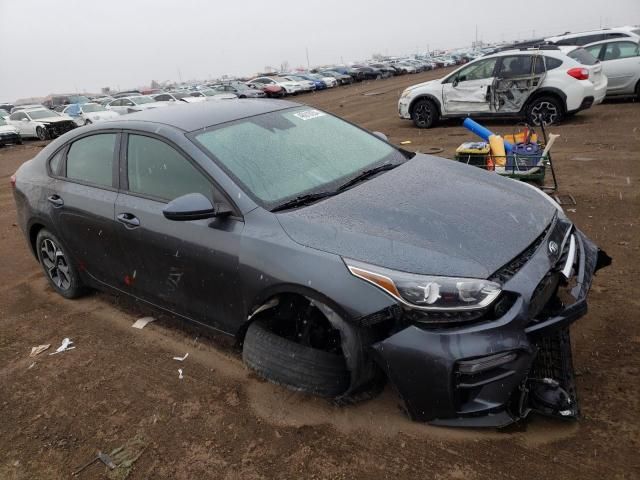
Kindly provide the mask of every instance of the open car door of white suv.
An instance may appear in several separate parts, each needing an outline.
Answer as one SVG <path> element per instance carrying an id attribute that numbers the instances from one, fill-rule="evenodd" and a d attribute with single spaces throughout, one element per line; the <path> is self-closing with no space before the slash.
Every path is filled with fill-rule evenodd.
<path id="1" fill-rule="evenodd" d="M 492 88 L 492 111 L 501 112 L 519 112 L 529 97 L 542 83 L 546 74 L 546 70 L 543 56 L 536 53 L 530 54 L 518 54 L 501 57 L 496 70 L 496 76 Z"/>
<path id="2" fill-rule="evenodd" d="M 444 80 L 442 84 L 443 114 L 491 112 L 491 98 L 490 91 L 495 78 L 494 74 L 497 61 L 497 57 L 476 61 Z"/>

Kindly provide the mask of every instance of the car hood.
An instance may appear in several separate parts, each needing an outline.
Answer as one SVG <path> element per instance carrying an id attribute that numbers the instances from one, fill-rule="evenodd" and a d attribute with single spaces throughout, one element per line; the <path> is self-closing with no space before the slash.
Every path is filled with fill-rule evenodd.
<path id="1" fill-rule="evenodd" d="M 41 118 L 33 120 L 33 122 L 40 123 L 55 123 L 73 121 L 72 117 L 66 116 L 68 117 L 55 116 L 57 117 L 49 117 Z"/>
<path id="2" fill-rule="evenodd" d="M 530 246 L 551 222 L 557 210 L 540 192 L 521 183 L 475 167 L 436 157 L 418 154 L 412 160 L 342 193 L 306 207 L 277 214 L 283 228 L 292 240 L 302 245 L 392 269 L 420 274 L 486 278 Z"/>

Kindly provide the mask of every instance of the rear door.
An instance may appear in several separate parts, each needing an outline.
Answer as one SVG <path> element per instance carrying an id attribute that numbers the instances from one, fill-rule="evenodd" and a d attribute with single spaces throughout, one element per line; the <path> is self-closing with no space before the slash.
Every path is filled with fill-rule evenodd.
<path id="1" fill-rule="evenodd" d="M 122 271 L 122 259 L 118 252 L 115 234 L 114 207 L 117 194 L 117 159 L 120 134 L 117 130 L 84 136 L 77 139 L 59 151 L 51 173 L 56 180 L 50 184 L 46 197 L 48 211 L 53 220 L 58 235 L 81 270 L 100 282 L 114 286 Z"/>
<path id="2" fill-rule="evenodd" d="M 542 83 L 546 74 L 544 59 L 541 55 L 533 54 L 521 54 L 501 57 L 497 67 L 497 73 L 494 81 L 492 95 L 492 110 L 499 112 L 520 112 L 529 97 Z"/>
<path id="3" fill-rule="evenodd" d="M 491 90 L 494 79 L 494 74 L 497 61 L 497 57 L 482 59 L 463 68 L 443 82 L 442 91 L 445 114 L 462 113 L 491 112 Z"/>
<path id="4" fill-rule="evenodd" d="M 600 53 L 600 57 L 605 73 L 609 80 L 607 92 L 613 94 L 630 94 L 634 93 L 636 83 L 640 75 L 640 53 L 638 43 L 630 41 L 614 41 L 606 44 Z"/>
<path id="5" fill-rule="evenodd" d="M 187 221 L 172 221 L 165 218 L 162 212 L 169 201 L 189 193 L 201 193 L 214 202 L 223 200 L 223 195 L 210 178 L 176 145 L 149 133 L 129 132 L 122 150 L 121 190 L 116 202 L 115 215 L 119 223 L 120 250 L 127 256 L 128 273 L 121 283 L 122 288 L 142 299 L 181 315 L 207 323 L 226 332 L 232 330 L 241 304 L 238 271 L 240 237 L 244 224 L 241 218 L 233 217 Z"/>

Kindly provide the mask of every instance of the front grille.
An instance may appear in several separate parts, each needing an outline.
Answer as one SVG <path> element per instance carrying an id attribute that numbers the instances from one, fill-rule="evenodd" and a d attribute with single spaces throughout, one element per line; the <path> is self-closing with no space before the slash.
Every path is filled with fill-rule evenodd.
<path id="1" fill-rule="evenodd" d="M 544 240 L 549 230 L 550 226 L 548 226 L 536 239 L 533 243 L 511 261 L 502 267 L 489 277 L 489 280 L 503 284 L 513 277 L 528 261 L 532 257 Z"/>

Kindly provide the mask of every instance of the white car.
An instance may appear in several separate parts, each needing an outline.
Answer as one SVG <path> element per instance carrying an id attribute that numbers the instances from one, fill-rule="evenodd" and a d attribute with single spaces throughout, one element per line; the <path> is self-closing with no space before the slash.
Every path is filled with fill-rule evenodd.
<path id="1" fill-rule="evenodd" d="M 3 119 L 5 118 L 0 117 L 0 146 L 8 144 L 22 144 L 22 138 L 18 130 L 15 126 L 9 124 Z"/>
<path id="2" fill-rule="evenodd" d="M 72 104 L 65 107 L 61 112 L 70 116 L 78 126 L 87 125 L 101 121 L 110 120 L 119 116 L 118 112 L 108 110 L 103 106 L 97 103 L 87 103 L 83 104 Z"/>
<path id="3" fill-rule="evenodd" d="M 192 96 L 191 92 L 173 92 L 169 93 L 165 92 L 152 95 L 151 96 L 155 101 L 160 102 L 167 102 L 174 103 L 178 102 L 191 103 L 197 103 L 207 101 L 206 97 L 202 96 Z"/>
<path id="4" fill-rule="evenodd" d="M 629 39 L 622 39 L 608 40 L 585 45 L 583 48 L 601 62 L 604 73 L 608 79 L 607 96 L 626 95 L 635 95 L 640 101 L 640 39 Z M 568 56 L 573 56 L 571 52 Z"/>
<path id="5" fill-rule="evenodd" d="M 231 100 L 239 98 L 235 93 L 231 93 L 231 91 L 224 91 L 224 89 L 214 88 L 207 88 L 190 93 L 195 97 L 201 98 L 204 97 L 204 99 L 208 101 Z"/>
<path id="6" fill-rule="evenodd" d="M 106 109 L 114 111 L 122 115 L 129 113 L 137 112 L 153 108 L 164 107 L 170 104 L 166 102 L 158 102 L 149 96 L 139 95 L 134 96 L 117 98 L 106 105 Z"/>
<path id="7" fill-rule="evenodd" d="M 275 77 L 268 77 L 264 76 L 253 79 L 247 82 L 247 85 L 255 85 L 259 87 L 267 85 L 277 85 L 284 89 L 286 95 L 293 95 L 303 91 L 302 86 L 298 82 L 287 80 L 283 78 L 274 76 Z"/>
<path id="8" fill-rule="evenodd" d="M 11 114 L 7 123 L 15 127 L 19 132 L 22 137 L 36 137 L 41 140 L 55 138 L 77 127 L 72 118 L 67 115 L 61 114 L 43 107 L 36 107 L 17 111 Z"/>
<path id="9" fill-rule="evenodd" d="M 303 78 L 292 75 L 288 75 L 283 77 L 286 80 L 299 83 L 302 87 L 302 91 L 306 92 L 313 91 L 317 88 L 314 82 Z"/>
<path id="10" fill-rule="evenodd" d="M 411 119 L 418 128 L 429 128 L 435 125 L 439 118 L 480 117 L 521 116 L 534 125 L 555 123 L 562 118 L 602 102 L 606 93 L 607 80 L 599 63 L 584 64 L 567 56 L 557 46 L 543 49 L 511 49 L 484 56 L 462 66 L 445 77 L 409 87 L 401 95 L 398 105 L 400 118 Z"/>
<path id="11" fill-rule="evenodd" d="M 573 33 L 568 33 L 556 36 L 545 38 L 545 41 L 557 45 L 574 46 L 582 46 L 596 42 L 612 39 L 621 39 L 640 40 L 640 26 L 624 26 L 620 27 L 607 28 L 595 30 Z"/>

